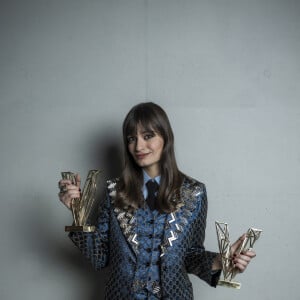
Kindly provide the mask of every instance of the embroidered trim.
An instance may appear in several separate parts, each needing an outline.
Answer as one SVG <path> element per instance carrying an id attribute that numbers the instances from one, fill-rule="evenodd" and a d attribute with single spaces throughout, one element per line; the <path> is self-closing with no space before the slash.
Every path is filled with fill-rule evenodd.
<path id="1" fill-rule="evenodd" d="M 164 239 L 161 246 L 161 257 L 165 255 L 169 247 L 173 247 L 175 242 L 183 231 L 185 226 L 188 224 L 188 220 L 192 215 L 196 207 L 196 197 L 203 193 L 203 189 L 196 180 L 186 176 L 182 185 L 180 192 L 181 196 L 181 200 L 178 204 L 176 211 L 169 214 L 167 217 L 166 223 L 164 228 L 165 232 Z M 132 213 L 114 207 L 114 211 L 119 222 L 121 230 L 137 255 L 138 253 L 138 248 L 139 244 L 138 237 L 135 231 L 137 219 Z M 118 179 L 107 181 L 108 187 L 108 191 L 113 203 L 116 195 L 116 186 Z"/>
<path id="2" fill-rule="evenodd" d="M 136 221 L 137 221 L 135 217 L 132 213 L 125 211 L 119 208 L 114 208 L 114 211 L 118 220 L 122 231 L 127 240 L 130 244 L 136 255 L 137 253 L 138 255 L 138 247 L 139 243 L 137 239 L 137 235 L 135 232 L 136 225 Z M 112 204 L 114 203 L 116 194 L 116 186 L 118 179 L 114 180 L 111 180 L 107 181 L 109 195 L 110 195 L 112 200 Z"/>
<path id="3" fill-rule="evenodd" d="M 199 196 L 201 192 L 203 192 L 198 182 L 188 177 L 184 181 L 184 182 L 181 188 L 181 198 L 183 205 L 178 209 L 174 212 L 169 214 L 166 224 L 165 228 L 166 232 L 164 240 L 161 246 L 161 257 L 165 255 L 168 250 L 168 248 L 173 246 L 175 241 L 179 238 L 180 234 L 183 232 L 184 228 L 188 223 L 188 220 L 192 215 L 196 207 L 196 196 Z"/>

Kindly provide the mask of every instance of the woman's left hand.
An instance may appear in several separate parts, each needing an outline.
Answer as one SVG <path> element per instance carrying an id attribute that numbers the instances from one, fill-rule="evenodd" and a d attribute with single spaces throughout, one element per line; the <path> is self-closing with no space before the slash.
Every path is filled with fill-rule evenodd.
<path id="1" fill-rule="evenodd" d="M 239 253 L 238 254 L 238 249 L 239 249 L 243 242 L 246 237 L 246 234 L 244 234 L 231 246 L 232 256 L 232 262 L 237 271 L 241 273 L 244 272 L 253 257 L 254 258 L 256 256 L 256 252 L 251 249 L 248 249 L 250 250 Z"/>

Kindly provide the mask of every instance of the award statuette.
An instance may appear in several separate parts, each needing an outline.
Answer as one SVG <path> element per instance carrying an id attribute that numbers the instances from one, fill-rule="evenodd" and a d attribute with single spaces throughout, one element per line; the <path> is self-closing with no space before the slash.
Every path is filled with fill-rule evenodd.
<path id="1" fill-rule="evenodd" d="M 235 276 L 237 272 L 232 262 L 231 251 L 231 246 L 229 238 L 228 223 L 215 222 L 218 240 L 218 244 L 221 257 L 222 265 L 223 280 L 219 280 L 218 285 L 235 288 L 236 289 L 240 289 L 242 283 L 232 281 Z M 249 228 L 247 232 L 246 237 L 243 242 L 239 248 L 235 253 L 239 254 L 244 251 L 252 249 L 254 244 L 260 236 L 262 230 L 253 228 Z"/>
<path id="2" fill-rule="evenodd" d="M 65 226 L 65 231 L 70 232 L 80 231 L 83 232 L 95 232 L 95 226 L 90 225 L 87 223 L 91 212 L 91 210 L 95 201 L 95 197 L 97 185 L 96 183 L 97 177 L 100 172 L 99 170 L 90 170 L 86 179 L 82 193 L 80 198 L 76 198 L 72 199 L 71 205 L 71 209 L 74 221 L 72 226 Z M 76 178 L 76 174 L 69 172 L 61 172 L 62 178 L 63 179 L 71 180 L 72 184 L 77 185 Z"/>

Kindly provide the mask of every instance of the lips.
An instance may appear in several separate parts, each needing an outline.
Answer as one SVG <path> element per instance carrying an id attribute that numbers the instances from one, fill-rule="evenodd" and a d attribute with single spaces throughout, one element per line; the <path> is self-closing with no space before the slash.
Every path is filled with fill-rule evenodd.
<path id="1" fill-rule="evenodd" d="M 149 153 L 144 153 L 142 154 L 136 154 L 135 156 L 137 160 L 141 160 L 145 158 Z"/>

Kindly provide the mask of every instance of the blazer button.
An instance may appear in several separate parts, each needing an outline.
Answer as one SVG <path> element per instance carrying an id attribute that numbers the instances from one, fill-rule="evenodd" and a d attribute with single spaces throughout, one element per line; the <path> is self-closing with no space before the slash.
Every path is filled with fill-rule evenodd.
<path id="1" fill-rule="evenodd" d="M 151 248 L 147 248 L 146 250 L 149 254 L 151 252 Z"/>
<path id="2" fill-rule="evenodd" d="M 149 237 L 150 239 L 153 238 L 153 234 L 149 234 Z"/>
<path id="3" fill-rule="evenodd" d="M 150 263 L 148 262 L 145 264 L 148 268 L 150 265 Z"/>

